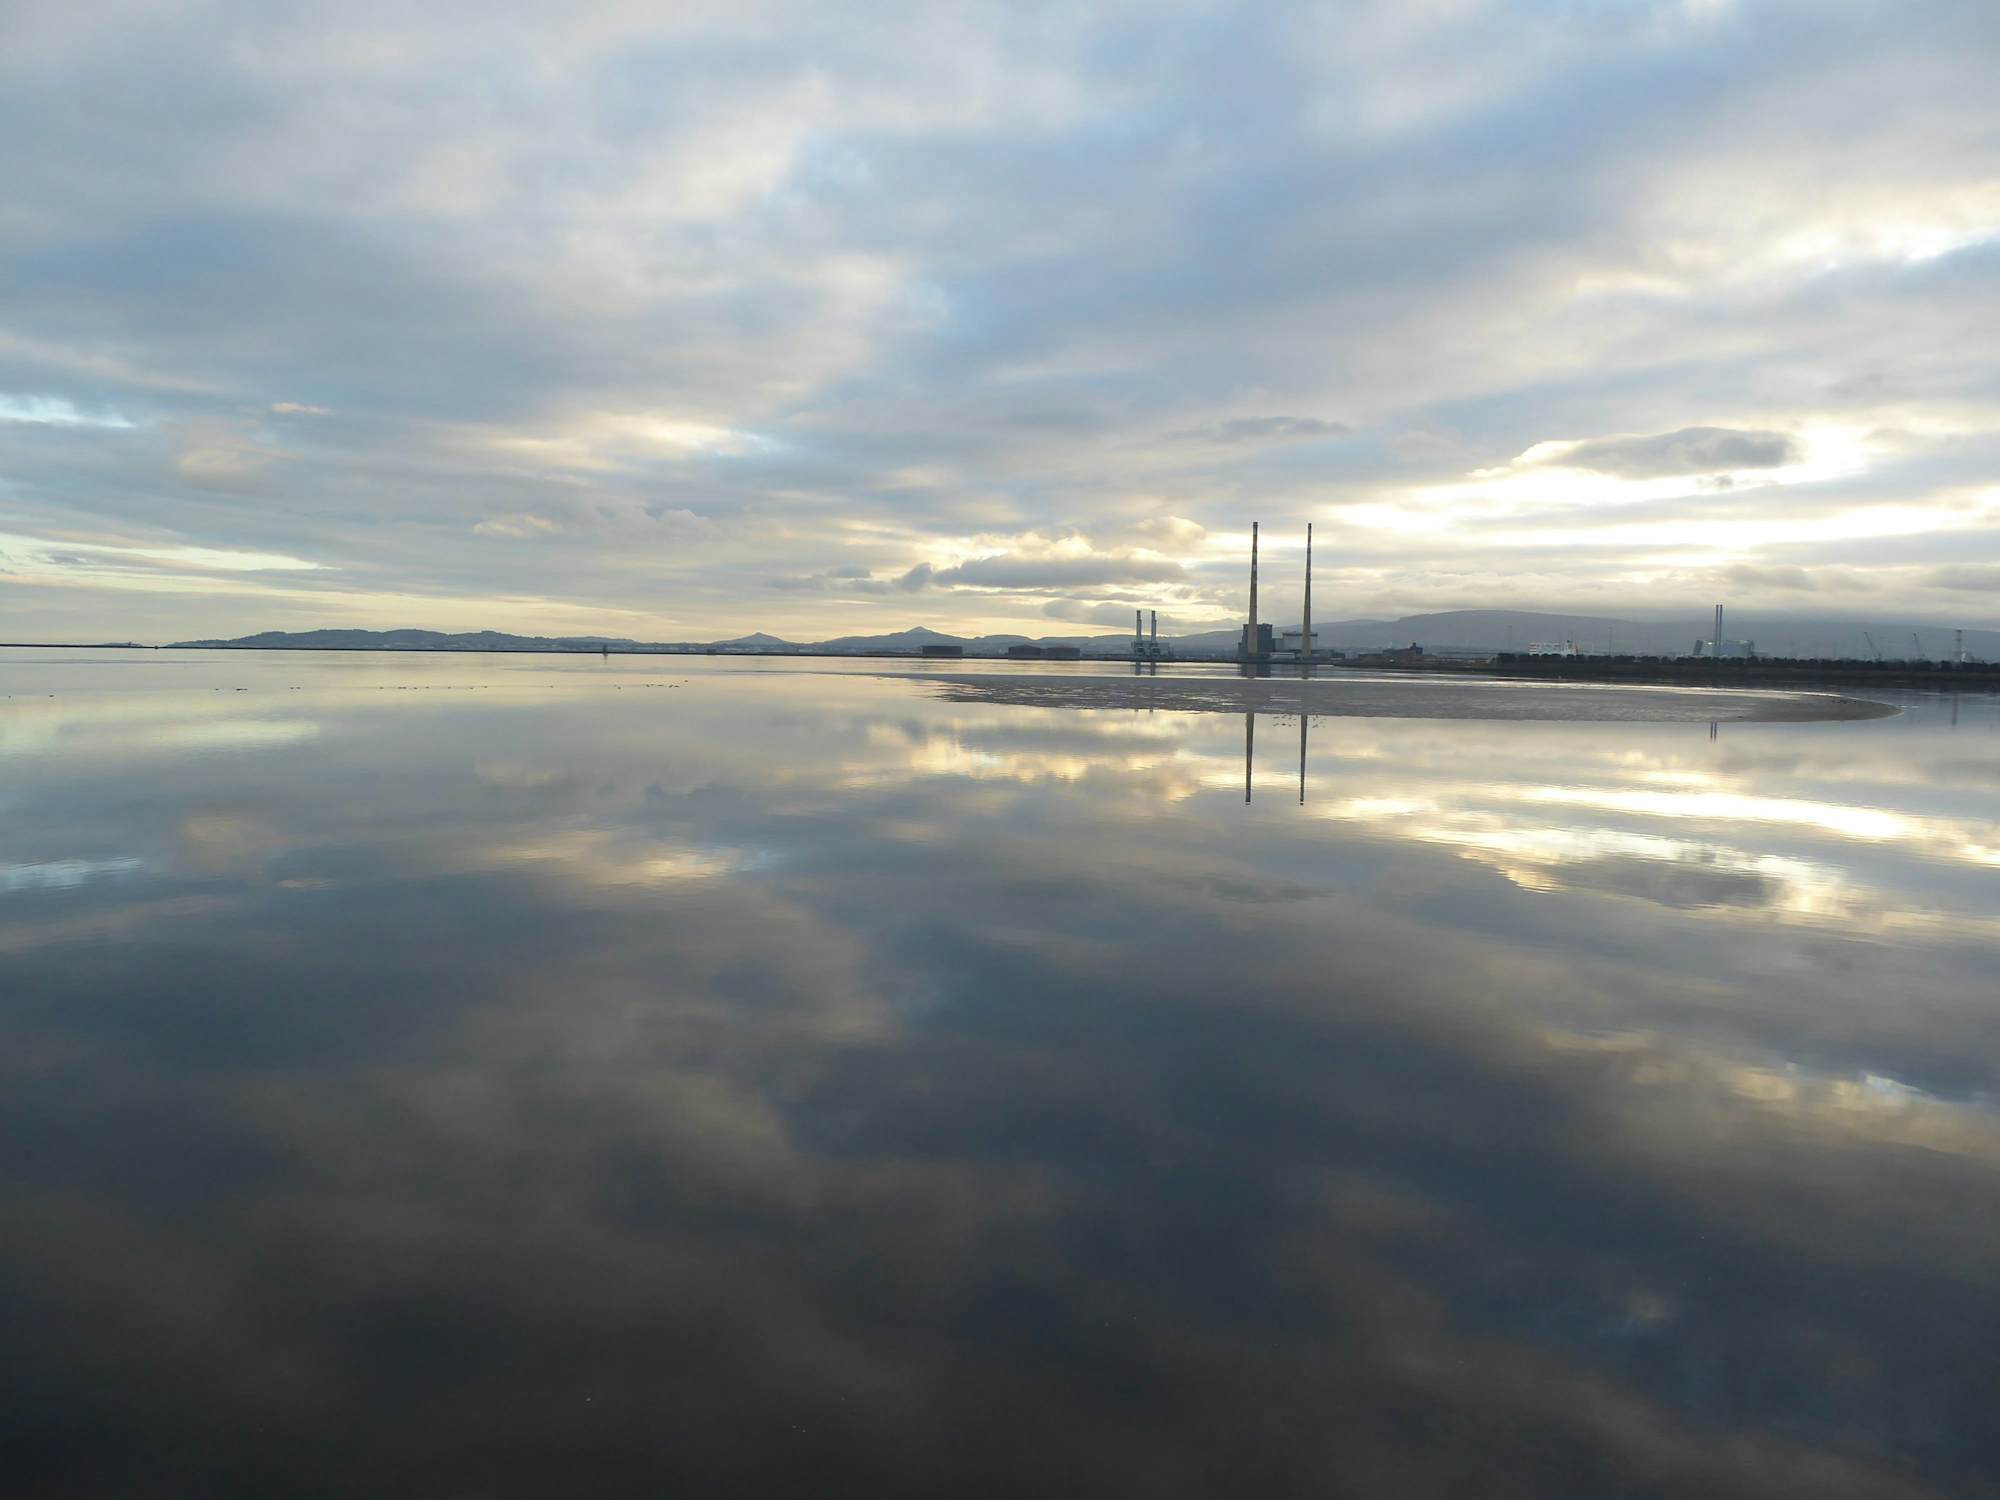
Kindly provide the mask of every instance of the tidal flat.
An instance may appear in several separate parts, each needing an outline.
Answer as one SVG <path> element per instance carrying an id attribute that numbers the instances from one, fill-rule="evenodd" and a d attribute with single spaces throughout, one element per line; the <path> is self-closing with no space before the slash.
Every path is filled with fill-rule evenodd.
<path id="1" fill-rule="evenodd" d="M 1034 707 L 1195 712 L 1304 713 L 1314 717 L 1402 718 L 1582 722 L 1827 722 L 1888 717 L 1899 711 L 1893 704 L 1839 693 L 1664 685 L 1549 684 L 1438 673 L 1391 674 L 1320 668 L 1309 674 L 1279 666 L 1251 677 L 1227 668 L 1140 668 L 1124 672 L 1096 664 L 1065 673 L 1036 673 L 1000 666 L 957 674 L 935 672 L 900 674 L 932 685 L 948 700 Z"/>

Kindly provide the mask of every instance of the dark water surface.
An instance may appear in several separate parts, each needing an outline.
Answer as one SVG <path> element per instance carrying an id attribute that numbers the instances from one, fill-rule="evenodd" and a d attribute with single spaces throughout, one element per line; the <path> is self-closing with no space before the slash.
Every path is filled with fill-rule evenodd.
<path id="1" fill-rule="evenodd" d="M 1299 718 L 954 701 L 938 684 L 729 661 L 5 652 L 0 681 L 0 1486 L 24 1495 L 1979 1495 L 2000 1471 L 2000 719 L 1993 700 L 1898 697 L 1899 718 L 1815 724 L 1573 723 L 1333 717 Z"/>

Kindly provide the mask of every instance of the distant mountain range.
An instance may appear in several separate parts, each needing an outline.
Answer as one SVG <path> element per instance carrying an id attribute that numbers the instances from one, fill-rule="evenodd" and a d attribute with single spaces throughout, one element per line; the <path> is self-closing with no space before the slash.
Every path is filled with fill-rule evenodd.
<path id="1" fill-rule="evenodd" d="M 329 629 L 176 642 L 182 648 L 239 649 L 664 653 L 746 653 L 917 654 L 927 645 L 958 645 L 971 655 L 1000 655 L 1015 644 L 1075 646 L 1095 655 L 1124 655 L 1131 637 L 1125 633 L 1036 637 L 1009 634 L 959 637 L 920 626 L 892 633 L 796 643 L 762 632 L 719 641 L 649 643 L 609 636 L 524 636 L 492 631 L 449 633 L 412 629 L 382 631 Z M 1712 617 L 1644 620 L 1521 611 L 1487 610 L 1420 614 L 1385 620 L 1355 619 L 1318 623 L 1315 634 L 1321 648 L 1359 652 L 1415 644 L 1432 653 L 1484 654 L 1568 642 L 1585 654 L 1683 655 L 1712 631 Z M 1924 623 L 1838 620 L 1744 613 L 1726 617 L 1725 637 L 1754 640 L 1764 654 L 1849 659 L 1945 659 L 1954 648 L 1953 631 Z M 1182 657 L 1229 657 L 1236 651 L 1240 631 L 1232 628 L 1161 639 Z M 2000 630 L 1966 629 L 1964 648 L 1979 660 L 2000 659 Z"/>

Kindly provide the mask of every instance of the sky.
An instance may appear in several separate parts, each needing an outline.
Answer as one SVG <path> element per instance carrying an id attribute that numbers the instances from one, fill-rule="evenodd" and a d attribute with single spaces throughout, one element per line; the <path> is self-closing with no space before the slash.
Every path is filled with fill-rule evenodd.
<path id="1" fill-rule="evenodd" d="M 0 0 L 0 638 L 150 640 L 336 625 L 713 639 L 761 629 L 800 639 L 909 627 L 1063 635 L 1158 608 L 1164 630 L 1213 629 L 1243 617 L 1249 523 L 1263 523 L 1266 616 L 1296 607 L 1303 528 L 1312 522 L 1318 618 L 1513 606 L 1635 616 L 1711 606 L 1992 625 L 2000 579 L 2000 7 L 1987 0 L 1346 0 L 1342 3 L 871 4 L 317 0 Z"/>

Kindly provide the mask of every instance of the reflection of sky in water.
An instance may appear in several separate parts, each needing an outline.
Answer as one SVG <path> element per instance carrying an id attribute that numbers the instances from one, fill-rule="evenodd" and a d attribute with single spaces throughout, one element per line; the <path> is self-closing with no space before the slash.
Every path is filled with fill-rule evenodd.
<path id="1" fill-rule="evenodd" d="M 1974 1494 L 1994 1468 L 2000 1244 L 1999 928 L 2000 713 L 1913 699 L 1901 719 L 1818 726 L 1582 725 L 1347 719 L 1312 722 L 1302 787 L 1297 718 L 1258 717 L 1247 806 L 1242 717 L 949 704 L 914 683 L 713 662 L 174 658 L 0 667 L 0 1085 L 7 1464 L 33 1490 L 408 1488 L 450 1493 L 868 1488 L 874 1492 Z"/>

